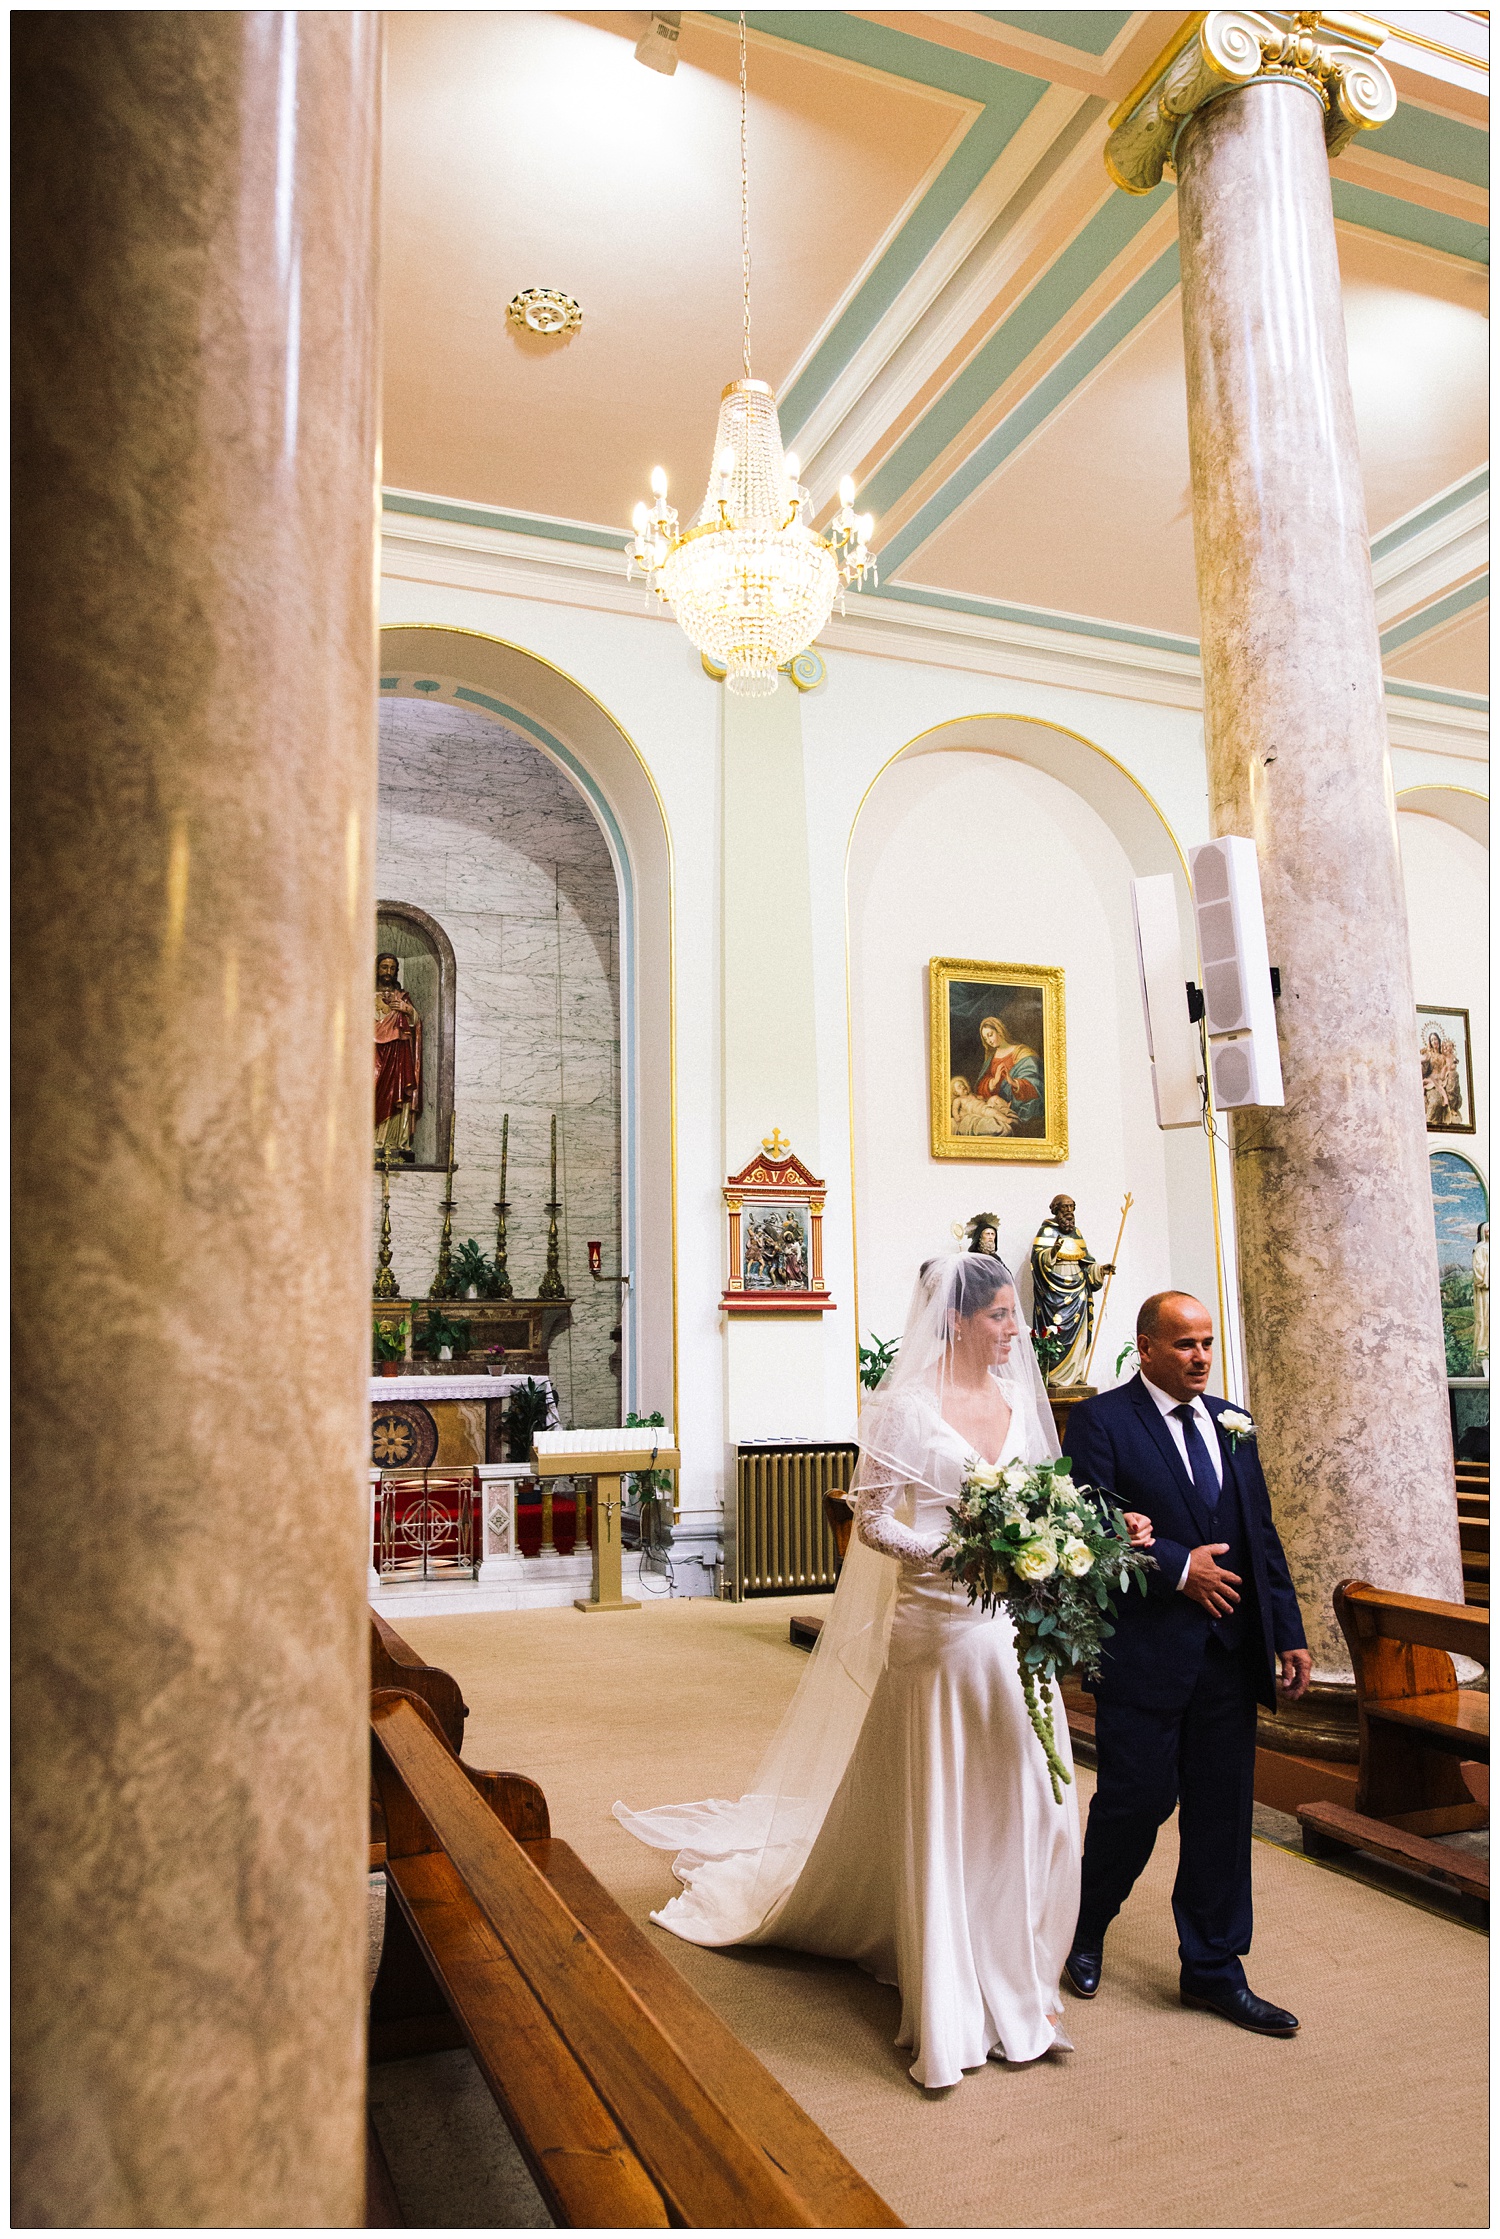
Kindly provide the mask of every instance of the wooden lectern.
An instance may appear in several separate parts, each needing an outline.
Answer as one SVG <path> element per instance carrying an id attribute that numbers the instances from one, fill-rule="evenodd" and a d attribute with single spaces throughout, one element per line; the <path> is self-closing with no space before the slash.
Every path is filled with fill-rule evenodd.
<path id="1" fill-rule="evenodd" d="M 622 1504 L 622 1474 L 656 1468 L 676 1470 L 681 1460 L 669 1429 L 645 1429 L 538 1431 L 533 1438 L 531 1458 L 534 1472 L 540 1479 L 593 1475 L 596 1481 L 591 1598 L 574 1601 L 582 1612 L 636 1610 L 641 1604 L 622 1595 L 620 1511 Z"/>

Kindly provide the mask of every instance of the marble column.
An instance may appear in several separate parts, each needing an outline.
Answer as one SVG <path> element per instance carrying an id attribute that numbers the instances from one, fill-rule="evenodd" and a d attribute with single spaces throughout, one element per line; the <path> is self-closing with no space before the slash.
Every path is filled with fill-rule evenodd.
<path id="1" fill-rule="evenodd" d="M 366 1787 L 366 1501 L 372 820 L 375 801 L 376 184 L 380 34 L 370 13 L 34 13 L 14 23 L 15 1328 L 14 1625 L 14 2220 L 29 2227 L 340 2227 L 362 2221 Z"/>
<path id="2" fill-rule="evenodd" d="M 1327 161 L 1355 132 L 1393 112 L 1389 81 L 1370 58 L 1242 12 L 1211 14 L 1137 134 L 1168 127 L 1178 175 L 1183 304 L 1212 828 L 1257 841 L 1271 959 L 1282 973 L 1278 1018 L 1286 1106 L 1234 1113 L 1231 1127 L 1250 1398 L 1278 1519 L 1304 1610 L 1318 1690 L 1305 1712 L 1278 1723 L 1286 1745 L 1347 1747 L 1348 1656 L 1330 1599 L 1344 1577 L 1456 1602 L 1462 1595 L 1425 1125 L 1415 1054 L 1413 996 L 1363 492 L 1350 385 Z"/>

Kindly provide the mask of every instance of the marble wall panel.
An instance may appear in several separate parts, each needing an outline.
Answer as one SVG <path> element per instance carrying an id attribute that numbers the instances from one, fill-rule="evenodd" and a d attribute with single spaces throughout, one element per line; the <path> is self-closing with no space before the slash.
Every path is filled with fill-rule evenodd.
<path id="1" fill-rule="evenodd" d="M 619 1312 L 617 1291 L 592 1282 L 586 1241 L 601 1240 L 606 1269 L 620 1267 L 619 900 L 613 865 L 592 811 L 568 778 L 529 742 L 487 717 L 449 705 L 392 700 L 382 703 L 377 889 L 383 898 L 415 904 L 437 918 L 453 943 L 456 963 L 455 1094 L 457 1129 L 454 1235 L 492 1245 L 503 1114 L 510 1113 L 509 1263 L 516 1292 L 534 1295 L 545 1270 L 551 1117 L 559 1116 L 560 1264 L 574 1306 L 573 1327 L 555 1344 L 551 1363 L 566 1424 L 612 1424 L 618 1420 L 618 1381 L 610 1362 Z M 422 1295 L 433 1279 L 441 1227 L 441 1176 L 397 1174 L 392 1187 L 393 1266 L 403 1290 Z"/>

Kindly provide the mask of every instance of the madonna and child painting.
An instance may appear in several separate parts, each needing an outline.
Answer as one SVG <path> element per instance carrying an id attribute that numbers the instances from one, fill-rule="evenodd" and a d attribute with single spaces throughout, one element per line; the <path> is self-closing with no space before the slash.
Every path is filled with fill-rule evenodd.
<path id="1" fill-rule="evenodd" d="M 929 964 L 932 1155 L 936 1157 L 1044 1163 L 1064 1159 L 1067 1153 L 1066 1090 L 1062 970 L 937 957 Z"/>

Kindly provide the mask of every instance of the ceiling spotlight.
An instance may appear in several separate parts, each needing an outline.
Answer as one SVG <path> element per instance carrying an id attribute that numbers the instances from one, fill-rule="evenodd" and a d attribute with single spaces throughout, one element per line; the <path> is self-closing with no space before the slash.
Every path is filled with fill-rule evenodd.
<path id="1" fill-rule="evenodd" d="M 532 287 L 519 292 L 508 304 L 508 316 L 512 323 L 539 335 L 553 337 L 576 330 L 582 325 L 582 310 L 576 299 L 557 289 Z"/>
<path id="2" fill-rule="evenodd" d="M 677 67 L 681 12 L 658 12 L 652 11 L 647 28 L 635 48 L 635 58 L 648 67 L 663 74 L 672 75 Z"/>

